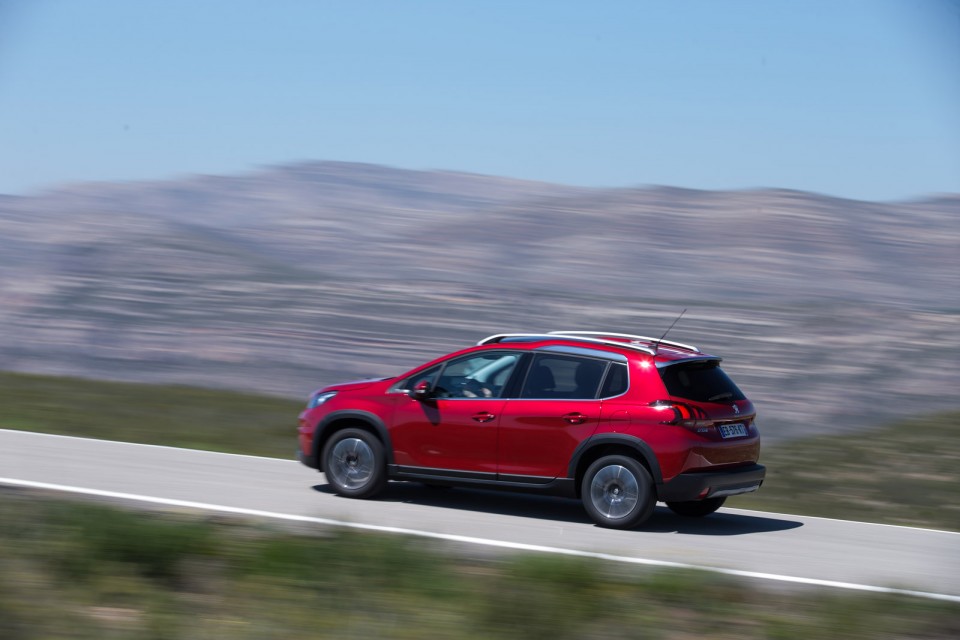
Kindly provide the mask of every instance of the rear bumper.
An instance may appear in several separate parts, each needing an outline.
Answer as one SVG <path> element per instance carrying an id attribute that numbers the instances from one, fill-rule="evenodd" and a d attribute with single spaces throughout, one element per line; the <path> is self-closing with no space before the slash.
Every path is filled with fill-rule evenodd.
<path id="1" fill-rule="evenodd" d="M 683 502 L 752 492 L 759 489 L 765 477 L 766 468 L 762 465 L 756 464 L 717 472 L 683 473 L 658 487 L 658 500 L 665 502 Z"/>

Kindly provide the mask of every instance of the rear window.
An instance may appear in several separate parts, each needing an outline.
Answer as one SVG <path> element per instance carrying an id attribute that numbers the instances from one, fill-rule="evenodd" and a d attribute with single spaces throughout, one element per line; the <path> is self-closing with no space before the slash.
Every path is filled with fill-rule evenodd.
<path id="1" fill-rule="evenodd" d="M 745 396 L 735 384 L 719 366 L 719 361 L 706 361 L 704 362 L 682 363 L 669 366 L 660 370 L 660 375 L 670 395 L 698 402 L 719 402 L 743 400 Z"/>

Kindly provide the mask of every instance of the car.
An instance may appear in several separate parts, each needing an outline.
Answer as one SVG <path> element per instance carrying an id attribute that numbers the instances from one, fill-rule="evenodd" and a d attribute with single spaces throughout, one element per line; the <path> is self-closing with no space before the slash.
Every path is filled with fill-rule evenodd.
<path id="1" fill-rule="evenodd" d="M 765 467 L 759 464 L 760 440 L 754 405 L 720 367 L 721 359 L 690 345 L 649 337 L 598 331 L 555 331 L 545 333 L 497 334 L 480 340 L 476 345 L 436 359 L 395 377 L 330 385 L 313 393 L 299 417 L 298 459 L 305 465 L 323 472 L 333 492 L 350 498 L 372 498 L 391 481 L 414 481 L 437 487 L 467 487 L 534 492 L 580 499 L 589 517 L 601 527 L 633 529 L 648 519 L 659 501 L 681 516 L 707 516 L 721 507 L 728 496 L 756 491 L 765 479 Z"/>

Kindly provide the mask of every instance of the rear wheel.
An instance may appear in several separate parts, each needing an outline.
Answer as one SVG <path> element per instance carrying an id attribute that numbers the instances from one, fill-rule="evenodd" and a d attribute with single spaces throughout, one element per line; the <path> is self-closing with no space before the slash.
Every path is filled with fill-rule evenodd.
<path id="1" fill-rule="evenodd" d="M 678 515 L 690 517 L 701 517 L 712 514 L 720 508 L 726 501 L 726 497 L 717 497 L 697 501 L 677 502 L 666 502 L 668 508 Z"/>
<path id="2" fill-rule="evenodd" d="M 385 459 L 383 447 L 379 440 L 367 431 L 355 428 L 349 428 L 336 432 L 326 443 L 322 456 L 324 473 L 329 483 L 338 495 L 355 498 L 369 498 L 380 492 L 385 486 L 387 481 Z"/>
<path id="3" fill-rule="evenodd" d="M 600 526 L 611 528 L 624 529 L 635 527 L 650 517 L 656 504 L 656 500 L 652 479 L 648 471 L 636 459 L 619 455 L 611 455 L 600 458 L 589 466 L 584 476 L 581 486 L 581 494 L 585 509 L 590 517 Z"/>

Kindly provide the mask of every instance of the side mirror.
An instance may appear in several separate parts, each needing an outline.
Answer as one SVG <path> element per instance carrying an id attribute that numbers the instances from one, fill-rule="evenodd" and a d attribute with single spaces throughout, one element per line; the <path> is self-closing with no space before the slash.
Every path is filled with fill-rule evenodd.
<path id="1" fill-rule="evenodd" d="M 414 388 L 409 391 L 410 397 L 417 400 L 422 401 L 430 399 L 432 395 L 429 381 L 424 380 L 416 384 Z"/>

